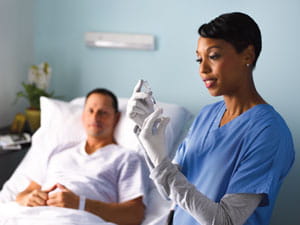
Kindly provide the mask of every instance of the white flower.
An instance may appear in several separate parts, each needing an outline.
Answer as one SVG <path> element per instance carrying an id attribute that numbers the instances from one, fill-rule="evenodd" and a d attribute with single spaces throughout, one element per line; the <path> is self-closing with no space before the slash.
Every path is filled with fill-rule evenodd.
<path id="1" fill-rule="evenodd" d="M 30 67 L 28 74 L 28 79 L 29 83 L 33 84 L 33 83 L 39 88 L 45 90 L 47 90 L 51 76 L 51 68 L 47 62 L 44 62 L 39 65 L 38 66 L 34 65 Z"/>

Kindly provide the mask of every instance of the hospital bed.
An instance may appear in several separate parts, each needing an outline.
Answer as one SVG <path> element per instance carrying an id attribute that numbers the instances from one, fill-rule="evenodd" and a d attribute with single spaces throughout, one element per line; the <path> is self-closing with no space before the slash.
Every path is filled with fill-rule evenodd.
<path id="1" fill-rule="evenodd" d="M 0 224 L 20 224 L 24 225 L 28 224 L 32 225 L 37 224 L 75 225 L 80 224 L 89 224 L 93 225 L 108 224 L 107 222 L 103 223 L 99 218 L 90 213 L 84 211 L 54 207 L 35 207 L 37 212 L 33 212 L 32 207 L 16 207 L 16 203 L 12 202 L 15 198 L 16 194 L 25 189 L 29 182 L 28 176 L 32 164 L 38 161 L 46 167 L 40 169 L 41 171 L 46 170 L 47 161 L 58 146 L 63 148 L 78 142 L 85 138 L 85 132 L 81 123 L 81 115 L 84 103 L 84 97 L 80 97 L 68 102 L 53 99 L 45 97 L 41 97 L 41 126 L 32 137 L 32 144 L 30 149 L 23 160 L 10 178 L 4 185 L 0 193 L 0 213 L 13 216 L 18 214 L 22 216 L 17 217 L 10 223 L 2 218 Z M 158 102 L 157 104 L 164 109 L 164 115 L 172 118 L 166 130 L 167 143 L 169 156 L 173 157 L 178 146 L 185 135 L 189 125 L 193 117 L 191 113 L 184 108 L 177 105 Z M 163 199 L 158 193 L 154 185 L 150 186 L 147 197 L 148 203 L 145 218 L 142 225 L 160 225 L 165 223 L 172 203 Z M 116 140 L 120 145 L 138 152 L 143 155 L 142 150 L 133 131 L 135 125 L 126 115 L 126 106 L 128 99 L 124 98 L 119 98 L 119 108 L 121 112 L 121 118 L 116 128 L 115 135 Z"/>

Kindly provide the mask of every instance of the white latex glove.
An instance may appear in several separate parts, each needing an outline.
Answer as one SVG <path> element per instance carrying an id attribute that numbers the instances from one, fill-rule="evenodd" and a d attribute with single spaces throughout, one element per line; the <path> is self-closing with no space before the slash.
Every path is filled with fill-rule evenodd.
<path id="1" fill-rule="evenodd" d="M 142 92 L 143 80 L 139 80 L 134 89 L 133 93 L 128 102 L 127 107 L 127 115 L 141 128 L 145 119 L 154 111 L 154 104 L 152 98 L 152 92 L 148 93 Z"/>
<path id="2" fill-rule="evenodd" d="M 160 117 L 163 111 L 160 107 L 151 114 L 146 118 L 142 127 L 141 131 L 139 135 L 139 139 L 151 161 L 155 167 L 165 158 L 167 157 L 167 148 L 165 142 L 165 133 L 166 127 L 170 119 L 167 117 Z"/>

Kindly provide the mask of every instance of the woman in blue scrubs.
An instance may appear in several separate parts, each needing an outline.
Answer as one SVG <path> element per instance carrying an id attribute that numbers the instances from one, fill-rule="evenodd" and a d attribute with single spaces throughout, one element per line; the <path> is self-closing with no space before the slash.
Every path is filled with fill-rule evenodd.
<path id="1" fill-rule="evenodd" d="M 173 162 L 167 157 L 164 141 L 164 131 L 169 119 L 161 116 L 162 110 L 154 110 L 151 93 L 141 92 L 142 82 L 138 83 L 128 105 L 129 115 L 141 129 L 139 138 L 146 151 L 151 163 L 151 175 L 161 194 L 170 199 L 177 204 L 173 220 L 173 225 L 194 225 L 198 224 L 231 225 L 265 225 L 269 224 L 275 201 L 281 185 L 292 165 L 294 160 L 294 150 L 292 136 L 284 120 L 274 108 L 263 99 L 256 89 L 252 74 L 261 50 L 261 33 L 255 21 L 247 15 L 242 13 L 230 13 L 221 15 L 208 23 L 202 25 L 199 29 L 199 37 L 196 53 L 199 66 L 199 73 L 206 88 L 212 96 L 223 96 L 223 100 L 204 107 L 200 112 L 193 123 L 187 136 L 179 148 Z M 155 133 L 152 126 L 156 127 Z M 160 121 L 158 126 L 156 120 Z"/>

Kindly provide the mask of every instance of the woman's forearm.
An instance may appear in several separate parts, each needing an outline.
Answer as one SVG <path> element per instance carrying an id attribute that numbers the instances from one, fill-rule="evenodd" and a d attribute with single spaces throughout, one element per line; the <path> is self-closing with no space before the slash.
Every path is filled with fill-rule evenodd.
<path id="1" fill-rule="evenodd" d="M 258 194 L 228 194 L 223 197 L 219 203 L 214 202 L 198 191 L 194 185 L 190 183 L 186 178 L 179 170 L 177 166 L 173 164 L 166 158 L 161 164 L 152 171 L 151 176 L 158 188 L 160 193 L 165 193 L 169 198 L 195 218 L 198 222 L 204 225 L 208 224 L 229 225 L 233 225 L 243 224 L 259 204 L 262 198 L 262 196 Z"/>

